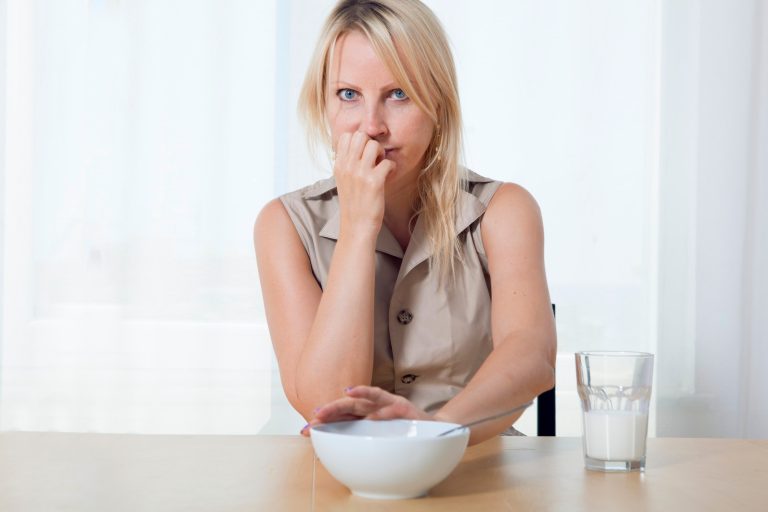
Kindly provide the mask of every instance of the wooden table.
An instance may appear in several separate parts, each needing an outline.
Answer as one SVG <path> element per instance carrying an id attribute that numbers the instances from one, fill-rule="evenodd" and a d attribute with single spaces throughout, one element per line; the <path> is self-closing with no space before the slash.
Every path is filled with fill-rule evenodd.
<path id="1" fill-rule="evenodd" d="M 0 434 L 0 512 L 98 511 L 103 512 L 132 511 L 378 511 L 382 510 L 489 511 L 513 510 L 574 511 L 626 510 L 649 511 L 768 511 L 768 441 L 720 439 L 650 439 L 646 473 L 609 474 L 588 471 L 583 468 L 581 441 L 577 438 L 500 437 L 469 449 L 458 468 L 424 499 L 391 502 L 366 500 L 351 495 L 315 461 L 309 440 L 298 437 L 266 436 L 161 436 L 8 432 Z"/>

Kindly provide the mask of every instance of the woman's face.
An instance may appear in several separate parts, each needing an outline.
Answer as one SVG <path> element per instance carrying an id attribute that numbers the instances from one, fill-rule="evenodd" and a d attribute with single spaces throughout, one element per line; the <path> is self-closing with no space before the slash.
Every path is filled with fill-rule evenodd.
<path id="1" fill-rule="evenodd" d="M 387 181 L 414 178 L 422 166 L 425 154 L 433 135 L 434 126 L 432 121 L 405 93 L 402 88 L 405 84 L 397 83 L 385 64 L 377 55 L 367 38 L 357 30 L 343 34 L 337 41 L 332 61 L 334 67 L 330 71 L 327 98 L 327 117 L 330 126 L 334 150 L 341 134 L 362 131 L 381 144 L 385 151 L 383 157 L 395 162 L 396 166 Z"/>

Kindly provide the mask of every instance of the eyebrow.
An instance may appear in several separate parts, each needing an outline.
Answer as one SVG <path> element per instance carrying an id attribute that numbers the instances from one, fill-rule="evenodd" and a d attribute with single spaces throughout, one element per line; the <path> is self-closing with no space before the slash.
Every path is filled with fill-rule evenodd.
<path id="1" fill-rule="evenodd" d="M 338 80 L 330 84 L 336 87 L 343 86 L 341 87 L 347 87 L 353 89 L 359 89 L 360 87 L 353 84 L 349 82 L 342 80 Z M 380 91 L 396 89 L 402 88 L 393 82 L 391 83 L 387 84 L 379 89 Z"/>

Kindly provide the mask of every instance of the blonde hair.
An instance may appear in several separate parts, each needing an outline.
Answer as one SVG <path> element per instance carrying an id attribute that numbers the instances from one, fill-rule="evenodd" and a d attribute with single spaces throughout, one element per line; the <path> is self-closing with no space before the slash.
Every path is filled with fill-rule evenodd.
<path id="1" fill-rule="evenodd" d="M 431 118 L 435 125 L 434 136 L 426 151 L 425 164 L 417 181 L 418 195 L 415 214 L 423 217 L 426 234 L 434 250 L 429 263 L 444 276 L 453 275 L 455 261 L 460 255 L 455 223 L 458 197 L 466 181 L 466 170 L 460 164 L 462 141 L 461 117 L 455 66 L 447 38 L 440 23 L 432 11 L 418 0 L 341 0 L 336 5 L 326 21 L 305 78 L 299 101 L 299 111 L 306 123 L 311 147 L 316 148 L 318 140 L 330 147 L 330 132 L 326 118 L 326 100 L 330 62 L 336 42 L 343 33 L 358 31 L 365 35 L 378 55 L 385 63 L 406 94 Z"/>

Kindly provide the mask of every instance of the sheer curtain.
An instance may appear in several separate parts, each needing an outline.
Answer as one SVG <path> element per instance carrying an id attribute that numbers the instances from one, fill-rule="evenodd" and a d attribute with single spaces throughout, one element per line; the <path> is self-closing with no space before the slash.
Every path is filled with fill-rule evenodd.
<path id="1" fill-rule="evenodd" d="M 768 29 L 768 6 L 762 1 L 714 2 L 665 2 L 664 6 L 661 117 L 662 121 L 659 196 L 660 225 L 659 248 L 658 434 L 768 438 L 768 347 L 768 274 L 765 266 L 768 261 Z"/>
<path id="2" fill-rule="evenodd" d="M 334 1 L 44 1 L 7 0 L 4 13 L 2 165 L 0 428 L 5 429 L 172 433 L 295 433 L 303 424 L 283 396 L 265 325 L 250 237 L 253 218 L 267 199 L 329 175 L 323 161 L 310 159 L 294 112 L 298 91 L 321 23 Z M 654 2 L 428 0 L 448 31 L 456 55 L 466 126 L 466 163 L 481 174 L 522 184 L 538 199 L 544 215 L 551 294 L 558 307 L 558 435 L 580 434 L 572 355 L 575 350 L 603 348 L 652 351 L 658 355 L 652 428 L 658 435 L 767 436 L 768 329 L 761 313 L 768 308 L 768 153 L 768 10 L 759 0 Z M 535 433 L 532 410 L 520 421 L 523 432 Z"/>
<path id="3" fill-rule="evenodd" d="M 250 233 L 258 207 L 274 194 L 273 166 L 275 25 L 273 3 L 242 1 L 10 1 L 5 4 L 5 154 L 3 170 L 3 243 L 1 428 L 6 429 L 168 433 L 256 433 L 269 419 L 271 349 L 264 324 Z"/>

